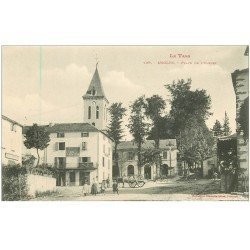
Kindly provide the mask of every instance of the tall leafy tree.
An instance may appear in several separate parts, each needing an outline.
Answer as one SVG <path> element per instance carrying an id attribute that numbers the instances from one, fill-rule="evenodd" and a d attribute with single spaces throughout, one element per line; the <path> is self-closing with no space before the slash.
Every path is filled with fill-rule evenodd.
<path id="1" fill-rule="evenodd" d="M 161 123 L 163 115 L 166 105 L 166 103 L 164 99 L 158 95 L 154 95 L 151 97 L 146 99 L 145 111 L 145 115 L 151 120 L 151 130 L 150 132 L 151 136 L 155 143 L 155 149 L 159 149 L 159 147 L 161 132 L 162 126 L 161 128 Z M 156 162 L 156 172 L 158 178 L 160 175 L 160 154 L 158 154 Z"/>
<path id="2" fill-rule="evenodd" d="M 185 127 L 182 131 L 180 139 L 179 137 L 181 147 L 179 149 L 181 155 L 183 160 L 187 163 L 189 167 L 196 163 L 200 165 L 203 172 L 203 161 L 207 158 L 213 155 L 214 151 L 214 140 L 212 132 L 208 129 L 204 121 L 193 118 L 187 121 Z"/>
<path id="3" fill-rule="evenodd" d="M 227 136 L 231 134 L 231 131 L 229 122 L 229 118 L 226 112 L 225 111 L 225 115 L 223 123 L 223 132 L 224 136 Z"/>
<path id="4" fill-rule="evenodd" d="M 148 125 L 150 125 L 146 122 L 145 111 L 145 100 L 144 96 L 140 96 L 142 97 L 137 98 L 130 106 L 131 113 L 128 126 L 129 130 L 132 135 L 137 146 L 138 167 L 139 173 L 140 175 L 142 164 L 142 160 L 141 156 L 142 150 L 142 144 L 144 143 L 148 130 Z"/>
<path id="5" fill-rule="evenodd" d="M 25 137 L 24 145 L 29 149 L 34 148 L 36 149 L 38 158 L 36 166 L 38 166 L 40 161 L 40 159 L 39 150 L 43 150 L 48 147 L 50 140 L 49 132 L 44 128 L 46 127 L 38 126 L 37 124 L 33 124 L 27 131 L 24 137 Z"/>
<path id="6" fill-rule="evenodd" d="M 186 122 L 191 118 L 195 117 L 202 120 L 206 120 L 212 113 L 210 112 L 211 106 L 211 96 L 207 95 L 206 91 L 202 89 L 200 90 L 197 89 L 192 92 L 191 87 L 192 80 L 190 79 L 185 80 L 181 79 L 176 82 L 174 81 L 170 84 L 165 85 L 166 89 L 170 92 L 171 96 L 171 108 L 170 115 L 173 120 L 173 126 L 175 134 L 178 135 L 183 128 L 185 128 Z"/>
<path id="7" fill-rule="evenodd" d="M 202 167 L 202 161 L 211 153 L 209 153 L 213 148 L 213 139 L 205 123 L 207 119 L 212 113 L 210 112 L 211 106 L 211 99 L 205 90 L 201 89 L 191 90 L 192 79 L 182 80 L 174 81 L 170 84 L 165 85 L 166 89 L 170 92 L 171 96 L 170 104 L 171 103 L 170 117 L 173 123 L 173 132 L 176 136 L 181 159 L 185 162 L 190 166 L 195 162 L 199 162 Z"/>
<path id="8" fill-rule="evenodd" d="M 239 116 L 238 120 L 239 126 L 239 130 L 243 132 L 243 136 L 245 141 L 248 140 L 249 134 L 249 97 L 247 97 L 244 101 L 244 102 L 240 108 Z"/>
<path id="9" fill-rule="evenodd" d="M 114 147 L 114 165 L 113 174 L 119 176 L 120 174 L 118 163 L 118 157 L 117 148 L 119 143 L 123 136 L 123 132 L 122 126 L 123 118 L 126 113 L 126 110 L 123 106 L 122 108 L 122 103 L 113 103 L 108 110 L 109 110 L 110 116 L 110 122 L 108 128 L 108 134 L 114 141 L 115 146 Z"/>
<path id="10" fill-rule="evenodd" d="M 219 137 L 223 135 L 222 125 L 221 125 L 220 121 L 216 120 L 215 124 L 214 125 L 212 130 L 214 134 L 215 137 Z"/>

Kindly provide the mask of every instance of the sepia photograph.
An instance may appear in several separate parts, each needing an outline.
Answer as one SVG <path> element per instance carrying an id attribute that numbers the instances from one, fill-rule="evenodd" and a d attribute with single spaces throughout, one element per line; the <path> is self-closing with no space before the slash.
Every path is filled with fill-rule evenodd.
<path id="1" fill-rule="evenodd" d="M 43 46 L 7 46 L 2 46 L 2 139 L 1 143 L 2 183 L 2 201 L 203 201 L 249 201 L 249 67 L 248 63 L 249 49 L 247 45 L 221 46 L 159 46 Z"/>

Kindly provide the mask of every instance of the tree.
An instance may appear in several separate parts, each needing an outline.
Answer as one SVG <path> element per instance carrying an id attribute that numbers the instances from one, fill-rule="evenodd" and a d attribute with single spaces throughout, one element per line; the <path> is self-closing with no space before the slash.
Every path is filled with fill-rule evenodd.
<path id="1" fill-rule="evenodd" d="M 172 127 L 173 133 L 177 139 L 177 144 L 180 151 L 180 158 L 186 163 L 190 166 L 193 164 L 198 162 L 202 167 L 203 161 L 206 157 L 210 156 L 210 153 L 213 148 L 214 141 L 211 133 L 206 126 L 205 122 L 212 113 L 210 112 L 211 106 L 211 97 L 207 94 L 205 90 L 201 89 L 191 90 L 191 85 L 192 81 L 189 77 L 186 81 L 182 79 L 176 82 L 174 81 L 170 84 L 165 85 L 166 89 L 170 92 L 171 96 L 170 105 L 171 103 L 170 118 L 172 122 Z"/>
<path id="2" fill-rule="evenodd" d="M 229 123 L 229 119 L 226 112 L 225 111 L 225 116 L 223 124 L 223 135 L 226 136 L 230 135 L 231 133 L 231 131 Z"/>
<path id="3" fill-rule="evenodd" d="M 221 125 L 220 121 L 216 120 L 215 124 L 214 125 L 212 130 L 214 134 L 215 137 L 219 137 L 223 135 L 222 125 Z"/>
<path id="4" fill-rule="evenodd" d="M 206 120 L 212 113 L 209 111 L 211 108 L 211 96 L 207 95 L 206 91 L 202 89 L 200 90 L 197 89 L 194 91 L 191 90 L 191 85 L 192 81 L 190 78 L 186 81 L 182 79 L 177 81 L 177 83 L 174 81 L 170 84 L 165 85 L 166 89 L 170 92 L 171 96 L 171 102 L 170 100 L 171 106 L 170 117 L 172 118 L 173 122 L 174 133 L 178 136 L 181 130 L 185 128 L 186 122 L 191 118 L 195 117 L 202 120 Z"/>
<path id="5" fill-rule="evenodd" d="M 245 102 L 241 105 L 239 115 L 238 121 L 239 125 L 239 130 L 243 132 L 243 136 L 245 141 L 248 140 L 249 134 L 249 97 L 248 97 L 243 101 Z"/>
<path id="6" fill-rule="evenodd" d="M 185 128 L 181 132 L 181 137 L 178 138 L 181 146 L 180 145 L 179 151 L 182 158 L 188 165 L 188 167 L 192 166 L 194 163 L 198 163 L 201 167 L 202 172 L 203 170 L 203 161 L 207 158 L 213 155 L 214 151 L 214 139 L 212 134 L 207 127 L 204 121 L 198 119 L 192 118 L 187 121 Z"/>
<path id="7" fill-rule="evenodd" d="M 43 150 L 48 147 L 50 140 L 49 132 L 45 129 L 45 127 L 38 126 L 37 124 L 33 124 L 27 131 L 25 135 L 25 139 L 24 144 L 28 149 L 35 148 L 37 152 L 38 161 L 37 162 L 36 167 L 37 165 L 38 167 L 40 160 L 39 150 Z"/>
<path id="8" fill-rule="evenodd" d="M 155 150 L 159 149 L 160 138 L 161 132 L 161 124 L 163 112 L 164 111 L 166 106 L 166 102 L 163 99 L 163 98 L 158 95 L 154 95 L 151 97 L 146 99 L 145 111 L 145 115 L 151 120 L 151 129 L 150 133 L 152 138 L 155 142 Z M 160 175 L 160 154 L 158 154 L 156 164 L 156 174 L 158 178 Z"/>
<path id="9" fill-rule="evenodd" d="M 114 165 L 113 174 L 119 176 L 120 176 L 120 173 L 118 163 L 118 159 L 117 148 L 120 141 L 123 136 L 122 121 L 124 114 L 125 116 L 126 110 L 123 106 L 122 108 L 122 103 L 113 103 L 108 110 L 109 110 L 110 116 L 110 123 L 108 127 L 108 134 L 114 141 L 115 146 L 114 149 Z"/>
<path id="10" fill-rule="evenodd" d="M 145 140 L 145 136 L 147 135 L 148 129 L 148 125 L 149 125 L 145 120 L 146 118 L 144 112 L 145 114 L 145 100 L 144 96 L 140 96 L 142 97 L 137 98 L 130 106 L 131 113 L 128 126 L 129 130 L 132 135 L 137 146 L 138 167 L 139 173 L 140 175 L 142 164 L 141 154 L 142 148 L 142 144 L 143 144 Z"/>

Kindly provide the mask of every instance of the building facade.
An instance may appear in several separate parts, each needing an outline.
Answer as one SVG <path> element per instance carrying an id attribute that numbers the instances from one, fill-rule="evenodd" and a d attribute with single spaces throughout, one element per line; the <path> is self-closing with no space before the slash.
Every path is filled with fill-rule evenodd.
<path id="1" fill-rule="evenodd" d="M 57 186 L 77 186 L 82 185 L 85 183 L 91 183 L 95 178 L 95 181 L 99 182 L 108 178 L 112 179 L 112 141 L 108 136 L 105 131 L 107 124 L 107 117 L 108 101 L 104 93 L 97 67 L 96 68 L 94 74 L 87 91 L 83 98 L 84 107 L 83 116 L 83 123 L 59 123 L 46 125 L 45 128 L 50 134 L 50 142 L 48 147 L 41 152 L 41 162 L 54 166 L 58 169 L 59 173 L 57 180 Z M 26 153 L 32 152 L 32 150 L 27 150 Z M 27 126 L 24 130 L 28 130 Z M 33 149 L 33 155 L 35 155 Z"/>
<path id="2" fill-rule="evenodd" d="M 246 69 L 234 71 L 231 75 L 234 89 L 236 97 L 236 120 L 237 142 L 237 154 L 239 161 L 240 168 L 244 173 L 248 180 L 249 176 L 249 145 L 249 141 L 244 141 L 243 134 L 243 132 L 239 130 L 240 126 L 238 120 L 240 112 L 241 107 L 244 102 L 249 96 L 249 70 L 247 67 Z M 248 46 L 245 53 L 245 56 L 248 56 Z"/>
<path id="3" fill-rule="evenodd" d="M 22 162 L 22 146 L 23 142 L 22 137 L 22 125 L 15 121 L 3 115 L 2 116 L 2 164 L 21 164 Z"/>
<path id="4" fill-rule="evenodd" d="M 120 172 L 122 176 L 133 176 L 134 174 L 136 177 L 139 173 L 138 165 L 137 148 L 136 144 L 132 141 L 123 141 L 118 144 L 118 161 Z M 176 145 L 176 139 L 166 139 L 164 140 L 160 140 L 161 160 L 161 166 L 160 171 L 162 176 L 173 176 L 178 173 L 177 164 L 177 153 L 178 151 Z M 153 180 L 156 176 L 156 168 L 155 164 L 145 164 L 141 169 L 140 173 L 145 179 L 149 179 Z M 142 150 L 154 149 L 154 140 L 146 140 L 142 146 Z"/>
<path id="5" fill-rule="evenodd" d="M 85 123 L 72 123 L 68 124 L 55 124 L 48 127 L 51 141 L 45 152 L 46 163 L 53 165 L 59 170 L 59 174 L 57 182 L 57 185 L 62 186 L 76 186 L 83 185 L 85 182 L 90 183 L 94 179 L 99 182 L 108 178 L 112 178 L 112 140 L 104 133 L 96 128 L 92 125 Z"/>

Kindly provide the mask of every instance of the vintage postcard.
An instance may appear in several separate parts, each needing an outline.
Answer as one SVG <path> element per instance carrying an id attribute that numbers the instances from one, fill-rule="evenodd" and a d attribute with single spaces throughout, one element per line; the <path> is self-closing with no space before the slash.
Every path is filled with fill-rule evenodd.
<path id="1" fill-rule="evenodd" d="M 1 144 L 2 186 L 2 201 L 24 200 L 29 201 L 66 201 L 71 200 L 82 201 L 101 200 L 198 201 L 249 201 L 249 161 L 248 156 L 249 146 L 249 116 L 249 68 L 248 64 L 249 46 L 240 46 L 2 46 L 2 140 Z"/>

